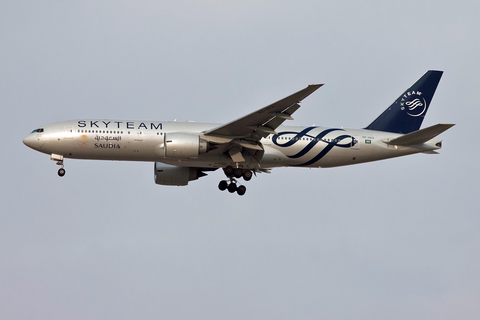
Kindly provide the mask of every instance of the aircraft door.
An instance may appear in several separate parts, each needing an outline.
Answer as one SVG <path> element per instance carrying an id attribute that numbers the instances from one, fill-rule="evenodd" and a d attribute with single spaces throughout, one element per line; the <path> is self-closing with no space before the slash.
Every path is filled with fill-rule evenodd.
<path id="1" fill-rule="evenodd" d="M 358 137 L 352 137 L 351 148 L 353 150 L 359 150 L 359 141 Z"/>
<path id="2" fill-rule="evenodd" d="M 135 141 L 143 141 L 144 135 L 144 131 L 142 129 L 139 129 L 135 130 L 134 142 Z"/>
<path id="3" fill-rule="evenodd" d="M 65 139 L 72 139 L 73 137 L 73 126 L 65 126 Z"/>

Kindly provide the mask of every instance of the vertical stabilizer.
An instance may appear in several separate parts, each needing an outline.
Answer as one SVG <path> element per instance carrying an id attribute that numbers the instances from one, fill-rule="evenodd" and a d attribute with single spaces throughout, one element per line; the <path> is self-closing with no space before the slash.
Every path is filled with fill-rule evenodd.
<path id="1" fill-rule="evenodd" d="M 443 72 L 439 71 L 429 70 L 417 81 L 409 88 L 389 107 L 375 120 L 365 129 L 405 134 L 419 130 L 425 116 Z"/>

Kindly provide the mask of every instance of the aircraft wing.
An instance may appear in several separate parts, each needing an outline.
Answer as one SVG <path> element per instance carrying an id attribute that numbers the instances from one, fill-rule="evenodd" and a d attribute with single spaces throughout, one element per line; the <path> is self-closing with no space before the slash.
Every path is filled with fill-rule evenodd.
<path id="1" fill-rule="evenodd" d="M 267 106 L 245 116 L 229 123 L 220 126 L 203 132 L 205 138 L 211 137 L 215 141 L 215 137 L 222 138 L 236 139 L 239 138 L 258 141 L 262 138 L 274 133 L 276 128 L 282 124 L 286 120 L 294 120 L 291 116 L 301 105 L 297 104 L 307 97 L 324 84 L 313 84 L 287 97 Z"/>

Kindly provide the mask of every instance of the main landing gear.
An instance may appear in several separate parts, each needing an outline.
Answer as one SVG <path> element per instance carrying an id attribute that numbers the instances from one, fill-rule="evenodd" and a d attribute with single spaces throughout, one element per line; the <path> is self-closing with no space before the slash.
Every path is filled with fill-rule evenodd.
<path id="1" fill-rule="evenodd" d="M 51 156 L 51 160 L 56 161 L 56 164 L 61 166 L 62 167 L 58 170 L 58 174 L 61 178 L 62 177 L 64 176 L 66 172 L 64 168 L 63 161 L 63 156 L 61 155 L 52 154 Z"/>
<path id="2" fill-rule="evenodd" d="M 246 193 L 246 187 L 242 185 L 237 186 L 237 179 L 242 178 L 246 181 L 251 180 L 253 174 L 251 170 L 238 168 L 234 168 L 230 166 L 224 168 L 224 172 L 227 177 L 230 181 L 224 180 L 220 181 L 218 188 L 222 191 L 227 190 L 231 193 L 236 193 L 241 196 Z"/>

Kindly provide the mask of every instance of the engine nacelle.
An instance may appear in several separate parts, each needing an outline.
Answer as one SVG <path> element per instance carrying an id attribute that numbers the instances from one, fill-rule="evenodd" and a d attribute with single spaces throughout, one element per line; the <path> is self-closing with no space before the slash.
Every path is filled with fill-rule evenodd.
<path id="1" fill-rule="evenodd" d="M 206 175 L 197 168 L 185 167 L 180 167 L 166 164 L 159 162 L 155 162 L 154 167 L 154 173 L 155 183 L 160 185 L 183 186 L 187 185 L 189 181 L 195 180 L 202 176 Z"/>
<path id="2" fill-rule="evenodd" d="M 165 158 L 174 159 L 180 159 L 197 158 L 201 154 L 208 152 L 208 143 L 206 140 L 200 139 L 199 135 L 195 134 L 173 132 L 175 133 L 167 133 L 165 136 L 165 142 L 164 146 Z"/>

